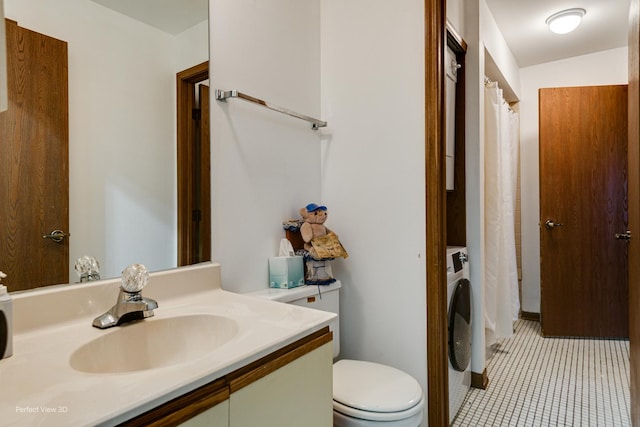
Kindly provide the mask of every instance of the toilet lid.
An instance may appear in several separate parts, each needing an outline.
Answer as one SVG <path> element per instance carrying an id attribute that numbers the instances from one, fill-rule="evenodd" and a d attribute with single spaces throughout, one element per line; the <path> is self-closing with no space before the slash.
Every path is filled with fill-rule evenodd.
<path id="1" fill-rule="evenodd" d="M 421 386 L 413 377 L 402 371 L 392 367 L 371 362 L 348 360 L 340 360 L 333 365 L 333 398 L 335 402 L 362 411 L 385 413 L 392 413 L 405 411 L 419 404 L 424 396 Z"/>

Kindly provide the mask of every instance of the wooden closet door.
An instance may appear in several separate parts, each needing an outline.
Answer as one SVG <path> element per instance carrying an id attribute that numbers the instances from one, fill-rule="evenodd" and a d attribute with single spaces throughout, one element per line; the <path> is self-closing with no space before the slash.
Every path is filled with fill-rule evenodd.
<path id="1" fill-rule="evenodd" d="M 50 284 L 69 282 L 69 245 L 67 237 L 59 243 L 42 237 L 54 230 L 69 231 L 68 124 L 68 84 L 67 43 L 18 26 L 15 21 L 6 20 L 9 109 L 0 115 L 0 269 L 8 274 L 6 281 L 10 292 Z"/>
<path id="2" fill-rule="evenodd" d="M 629 329 L 630 363 L 630 404 L 632 425 L 640 426 L 640 243 L 638 236 L 640 229 L 640 1 L 632 0 L 629 15 L 629 115 L 628 126 L 629 130 L 628 151 L 628 161 L 629 229 L 633 237 L 629 242 Z"/>
<path id="3" fill-rule="evenodd" d="M 541 310 L 542 332 L 544 336 L 628 337 L 629 308 L 628 303 L 627 242 L 615 238 L 616 233 L 623 233 L 627 228 L 627 85 L 541 89 L 539 93 L 540 207 L 541 271 Z"/>

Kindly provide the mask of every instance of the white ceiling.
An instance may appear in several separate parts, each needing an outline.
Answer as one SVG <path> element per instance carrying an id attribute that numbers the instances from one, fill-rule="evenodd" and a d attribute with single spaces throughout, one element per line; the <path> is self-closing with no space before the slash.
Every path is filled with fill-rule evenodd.
<path id="1" fill-rule="evenodd" d="M 533 65 L 610 49 L 627 46 L 628 30 L 628 16 L 630 0 L 485 0 L 515 58 L 521 68 Z M 561 35 L 551 33 L 544 22 L 551 14 L 570 8 L 582 8 L 587 11 L 579 27 L 572 33 Z"/>
<path id="2" fill-rule="evenodd" d="M 129 16 L 133 18 L 171 34 L 176 35 L 208 18 L 208 0 L 93 0 L 93 1 L 111 9 Z"/>
<path id="3" fill-rule="evenodd" d="M 630 0 L 486 0 L 488 6 L 520 67 L 524 67 L 580 55 L 626 46 L 627 38 L 628 15 Z M 208 0 L 92 0 L 97 3 L 175 35 L 199 23 L 208 18 Z M 587 11 L 582 23 L 574 32 L 563 35 L 554 34 L 549 31 L 545 23 L 546 18 L 552 14 L 565 9 L 580 7 Z"/>

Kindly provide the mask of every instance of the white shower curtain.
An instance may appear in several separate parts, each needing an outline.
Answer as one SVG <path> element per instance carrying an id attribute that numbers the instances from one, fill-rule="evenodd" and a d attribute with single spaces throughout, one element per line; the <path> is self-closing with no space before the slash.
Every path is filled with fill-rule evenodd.
<path id="1" fill-rule="evenodd" d="M 494 344 L 496 338 L 510 338 L 513 333 L 513 321 L 517 320 L 520 307 L 519 298 L 515 243 L 515 219 L 519 133 L 519 118 L 517 113 L 510 109 L 502 95 L 502 91 L 493 81 L 485 84 L 485 315 L 486 345 Z"/>

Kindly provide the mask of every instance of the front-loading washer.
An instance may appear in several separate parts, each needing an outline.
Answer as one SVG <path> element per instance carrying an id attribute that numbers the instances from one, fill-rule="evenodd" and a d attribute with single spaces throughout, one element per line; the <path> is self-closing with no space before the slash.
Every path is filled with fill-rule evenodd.
<path id="1" fill-rule="evenodd" d="M 467 251 L 467 247 L 449 246 L 447 250 L 447 259 L 448 317 L 447 321 L 448 327 L 448 351 L 449 359 L 448 368 L 449 396 L 449 423 L 453 422 L 461 407 L 471 384 L 471 371 L 470 367 L 471 353 L 471 285 L 469 279 L 469 267 Z"/>

